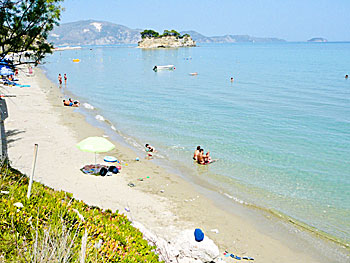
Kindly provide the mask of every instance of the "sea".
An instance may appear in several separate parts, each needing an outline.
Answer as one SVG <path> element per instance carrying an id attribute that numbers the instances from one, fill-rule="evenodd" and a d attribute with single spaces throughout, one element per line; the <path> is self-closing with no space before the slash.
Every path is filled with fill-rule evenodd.
<path id="1" fill-rule="evenodd" d="M 232 201 L 260 208 L 298 223 L 344 244 L 350 243 L 350 79 L 345 79 L 345 75 L 350 73 L 350 43 L 288 43 L 257 43 L 201 44 L 192 48 L 164 49 L 139 49 L 134 45 L 90 46 L 75 50 L 58 51 L 47 57 L 43 66 L 48 77 L 56 83 L 58 74 L 67 74 L 68 82 L 61 89 L 82 102 L 82 108 L 97 122 L 103 122 L 127 144 L 140 151 L 146 142 L 158 149 L 155 159 L 180 171 L 183 178 L 194 176 L 206 181 L 212 188 Z M 217 161 L 203 168 L 194 163 L 192 157 L 196 146 L 201 147 Z M 152 71 L 154 65 L 174 65 L 175 69 Z M 78 64 L 72 59 L 81 59 Z"/>

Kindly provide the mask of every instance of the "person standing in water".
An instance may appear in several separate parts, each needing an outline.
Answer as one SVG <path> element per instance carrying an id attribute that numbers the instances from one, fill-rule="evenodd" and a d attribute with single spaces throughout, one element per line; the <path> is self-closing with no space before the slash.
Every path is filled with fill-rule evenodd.
<path id="1" fill-rule="evenodd" d="M 58 79 L 60 87 L 62 86 L 62 77 L 60 73 L 58 76 Z"/>
<path id="2" fill-rule="evenodd" d="M 65 85 L 66 87 L 67 81 L 67 76 L 65 72 L 64 77 Z"/>

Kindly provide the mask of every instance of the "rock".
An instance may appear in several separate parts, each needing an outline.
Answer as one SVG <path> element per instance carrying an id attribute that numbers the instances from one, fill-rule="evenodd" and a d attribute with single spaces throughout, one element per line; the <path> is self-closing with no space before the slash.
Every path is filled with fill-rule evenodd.
<path id="1" fill-rule="evenodd" d="M 212 240 L 205 236 L 203 241 L 199 242 L 195 241 L 194 234 L 194 229 L 184 231 L 179 234 L 175 240 L 171 241 L 167 241 L 164 239 L 159 237 L 148 230 L 141 224 L 137 222 L 133 222 L 132 225 L 140 230 L 143 234 L 143 238 L 148 241 L 149 245 L 154 245 L 157 247 L 156 252 L 159 256 L 159 259 L 167 263 L 212 263 L 226 263 L 219 256 L 219 250 Z"/>
<path id="2" fill-rule="evenodd" d="M 198 262 L 214 262 L 219 256 L 219 250 L 213 241 L 206 236 L 204 237 L 203 241 L 199 242 L 195 241 L 194 234 L 194 230 L 186 230 L 181 232 L 178 237 L 175 243 L 175 247 L 180 253 L 179 258 L 191 258 L 195 260 L 199 260 Z M 191 262 L 197 262 L 193 261 Z"/>
<path id="3" fill-rule="evenodd" d="M 192 47 L 196 46 L 195 40 L 194 42 L 191 37 L 187 36 L 182 37 L 184 38 L 180 38 L 173 36 L 164 36 L 166 37 L 153 38 L 149 38 L 147 37 L 138 42 L 138 47 L 141 48 L 169 48 L 188 47 Z"/>

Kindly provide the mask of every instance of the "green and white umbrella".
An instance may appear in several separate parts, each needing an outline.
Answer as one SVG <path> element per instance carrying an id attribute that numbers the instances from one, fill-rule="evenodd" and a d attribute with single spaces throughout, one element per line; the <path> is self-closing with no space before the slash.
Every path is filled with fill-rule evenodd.
<path id="1" fill-rule="evenodd" d="M 115 148 L 115 147 L 116 146 L 106 139 L 102 137 L 88 137 L 77 144 L 76 147 L 82 151 L 91 152 L 95 153 L 95 165 L 96 163 L 96 153 L 108 152 Z"/>

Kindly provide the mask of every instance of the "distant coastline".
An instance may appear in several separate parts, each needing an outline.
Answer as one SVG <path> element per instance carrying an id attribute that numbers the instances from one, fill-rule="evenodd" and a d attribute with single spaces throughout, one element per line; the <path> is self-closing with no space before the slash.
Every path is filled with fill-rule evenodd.
<path id="1" fill-rule="evenodd" d="M 50 34 L 48 40 L 56 46 L 68 46 L 91 45 L 103 45 L 126 44 L 138 44 L 138 42 L 142 40 L 141 35 L 142 29 L 132 29 L 125 26 L 104 21 L 88 20 L 80 21 L 68 23 L 64 23 L 54 29 Z M 178 33 L 181 35 L 190 35 L 192 40 L 197 43 L 264 43 L 287 42 L 286 40 L 273 37 L 257 37 L 246 35 L 234 35 L 212 36 L 206 36 L 192 30 L 187 31 L 182 31 Z"/>
<path id="2" fill-rule="evenodd" d="M 328 42 L 328 40 L 324 38 L 320 37 L 316 37 L 318 38 L 312 38 L 307 41 L 308 42 L 313 42 L 324 43 Z"/>

